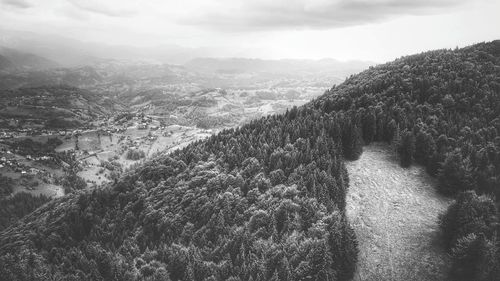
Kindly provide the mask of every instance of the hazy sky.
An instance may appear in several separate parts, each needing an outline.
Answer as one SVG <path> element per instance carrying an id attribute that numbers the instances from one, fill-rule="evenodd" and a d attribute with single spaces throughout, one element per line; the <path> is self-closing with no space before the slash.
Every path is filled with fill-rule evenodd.
<path id="1" fill-rule="evenodd" d="M 276 0 L 103 0 L 0 0 L 0 21 L 3 28 L 17 30 L 59 35 L 84 41 L 133 46 L 148 46 L 164 44 L 175 44 L 192 48 L 205 47 L 216 48 L 222 53 L 234 56 L 269 58 L 326 58 L 371 60 L 382 62 L 404 55 L 436 48 L 450 48 L 468 45 L 476 42 L 500 39 L 500 0 Z"/>

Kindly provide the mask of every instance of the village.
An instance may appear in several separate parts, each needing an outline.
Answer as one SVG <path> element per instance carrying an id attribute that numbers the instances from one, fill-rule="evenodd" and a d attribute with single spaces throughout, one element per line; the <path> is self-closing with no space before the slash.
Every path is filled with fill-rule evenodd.
<path id="1" fill-rule="evenodd" d="M 43 103 L 42 96 L 32 96 L 29 100 L 15 99 L 12 105 L 22 109 L 23 115 L 13 115 L 2 120 L 0 128 L 0 174 L 14 179 L 14 192 L 27 192 L 33 194 L 42 194 L 52 197 L 58 197 L 72 191 L 64 188 L 70 185 L 68 179 L 73 180 L 81 178 L 81 186 L 91 189 L 113 182 L 125 172 L 158 154 L 168 153 L 183 147 L 191 142 L 205 138 L 224 128 L 238 126 L 256 118 L 277 112 L 281 112 L 292 106 L 302 104 L 320 91 L 313 87 L 302 87 L 300 91 L 287 88 L 268 90 L 236 90 L 229 92 L 218 88 L 199 91 L 186 96 L 165 96 L 165 92 L 152 91 L 143 93 L 145 98 L 149 93 L 158 99 L 142 100 L 142 96 L 134 97 L 128 110 L 120 110 L 92 115 L 91 107 L 82 107 L 77 101 L 71 108 L 72 116 L 82 116 L 83 123 L 76 119 L 61 118 L 55 121 L 50 118 L 36 119 L 28 107 L 36 107 Z M 62 108 L 50 106 L 52 110 L 62 110 Z M 64 100 L 58 100 L 58 105 L 64 105 Z M 64 126 L 77 123 L 81 125 Z"/>
<path id="2" fill-rule="evenodd" d="M 0 131 L 0 174 L 11 178 L 14 182 L 14 194 L 18 192 L 27 192 L 35 195 L 42 194 L 52 197 L 58 197 L 64 195 L 63 183 L 70 169 L 76 170 L 78 176 L 82 178 L 86 183 L 87 188 L 95 188 L 112 181 L 134 165 L 152 157 L 156 154 L 169 152 L 182 147 L 193 141 L 205 138 L 216 132 L 216 129 L 203 129 L 195 127 L 167 124 L 160 118 L 139 113 L 120 113 L 115 116 L 99 118 L 86 127 L 67 129 L 52 130 L 43 128 L 30 128 L 4 129 Z"/>

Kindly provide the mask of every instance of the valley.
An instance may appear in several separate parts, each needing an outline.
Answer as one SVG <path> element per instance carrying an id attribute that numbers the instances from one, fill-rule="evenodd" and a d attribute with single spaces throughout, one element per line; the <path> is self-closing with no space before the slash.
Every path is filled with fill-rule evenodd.
<path id="1" fill-rule="evenodd" d="M 198 60 L 183 66 L 112 61 L 98 63 L 91 66 L 68 68 L 40 68 L 39 64 L 25 64 L 17 68 L 13 67 L 0 71 L 0 117 L 0 174 L 13 180 L 13 194 L 24 192 L 35 195 L 43 194 L 53 198 L 65 194 L 63 184 L 71 166 L 77 176 L 82 178 L 88 190 L 114 181 L 125 171 L 159 153 L 168 153 L 227 128 L 233 128 L 268 115 L 282 113 L 294 106 L 299 106 L 324 93 L 331 81 L 341 81 L 341 76 L 362 68 L 362 63 L 349 67 L 345 65 L 341 67 L 335 61 L 311 62 L 308 67 L 332 66 L 332 69 L 313 74 L 312 70 L 293 61 L 282 62 L 241 60 L 220 62 L 216 60 Z M 29 140 L 40 146 L 50 140 L 59 143 L 53 150 L 37 151 L 30 148 L 31 143 L 20 143 Z M 127 153 L 145 154 L 134 159 L 127 159 Z M 238 67 L 237 71 L 229 72 L 224 70 L 231 65 Z"/>

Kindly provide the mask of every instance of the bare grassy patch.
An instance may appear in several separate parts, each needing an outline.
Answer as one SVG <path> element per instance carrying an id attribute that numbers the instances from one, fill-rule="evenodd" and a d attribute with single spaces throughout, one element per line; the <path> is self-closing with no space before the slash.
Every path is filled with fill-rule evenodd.
<path id="1" fill-rule="evenodd" d="M 443 197 L 435 192 L 435 180 L 425 173 L 424 168 L 412 166 L 406 169 L 399 166 L 394 154 L 387 145 L 375 144 L 364 148 L 363 154 L 359 160 L 347 163 L 350 179 L 350 186 L 347 198 L 347 214 L 358 238 L 360 251 L 357 271 L 354 280 L 445 280 L 448 260 L 439 240 L 438 215 L 445 211 L 451 200 Z"/>

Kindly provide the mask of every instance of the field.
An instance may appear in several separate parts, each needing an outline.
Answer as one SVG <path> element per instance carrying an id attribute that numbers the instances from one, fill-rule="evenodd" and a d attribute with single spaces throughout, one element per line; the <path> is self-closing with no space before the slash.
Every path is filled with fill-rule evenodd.
<path id="1" fill-rule="evenodd" d="M 350 179 L 350 187 L 347 197 L 347 215 L 356 233 L 359 243 L 358 266 L 354 280 L 444 280 L 446 275 L 447 256 L 441 246 L 438 225 L 438 215 L 444 212 L 451 201 L 439 195 L 434 190 L 435 180 L 427 175 L 422 167 L 413 167 L 406 169 L 400 167 L 393 153 L 387 145 L 375 144 L 364 148 L 364 152 L 359 160 L 347 163 Z"/>
<path id="2" fill-rule="evenodd" d="M 78 139 L 78 146 L 81 151 L 86 151 L 89 153 L 77 157 L 83 165 L 83 170 L 77 174 L 82 177 L 92 185 L 98 185 L 110 181 L 109 176 L 109 170 L 102 168 L 101 161 L 116 161 L 125 169 L 141 161 L 142 159 L 136 161 L 127 159 L 126 154 L 129 148 L 143 151 L 148 159 L 157 153 L 168 152 L 181 148 L 193 141 L 205 138 L 211 135 L 212 131 L 191 127 L 173 125 L 165 128 L 153 131 L 148 129 L 140 130 L 135 127 L 129 127 L 124 133 L 113 133 L 105 135 L 101 135 L 96 131 L 84 132 Z M 56 148 L 56 151 L 61 151 L 74 150 L 76 143 L 76 138 L 72 137 L 63 140 L 63 144 Z"/>
<path id="3" fill-rule="evenodd" d="M 143 92 L 139 95 L 131 97 L 128 103 L 132 104 L 131 108 L 135 111 L 143 113 L 149 116 L 154 116 L 168 124 L 173 124 L 189 126 L 196 126 L 202 128 L 218 128 L 238 126 L 267 115 L 285 112 L 288 107 L 299 106 L 324 93 L 326 87 L 298 87 L 294 88 L 262 88 L 257 90 L 253 89 L 205 89 L 190 93 L 173 93 L 163 89 L 155 89 Z"/>

